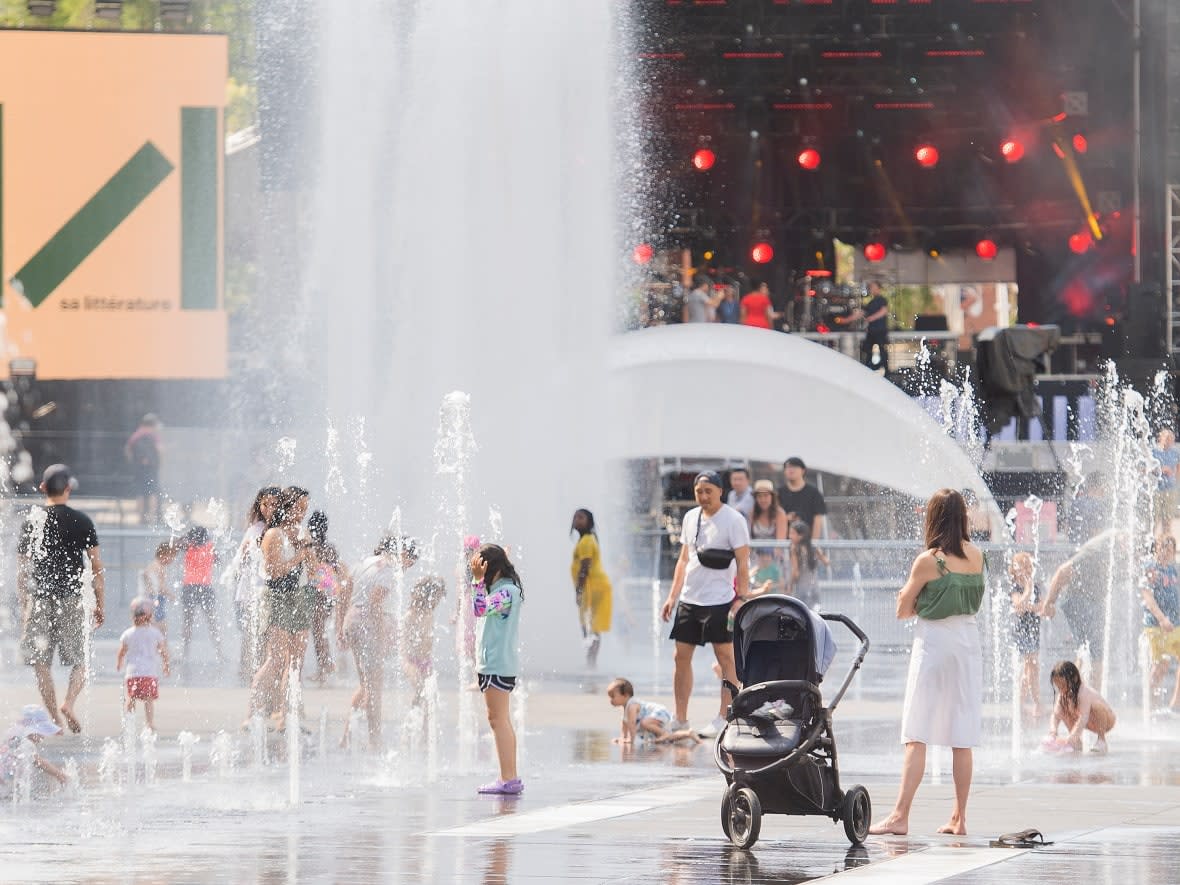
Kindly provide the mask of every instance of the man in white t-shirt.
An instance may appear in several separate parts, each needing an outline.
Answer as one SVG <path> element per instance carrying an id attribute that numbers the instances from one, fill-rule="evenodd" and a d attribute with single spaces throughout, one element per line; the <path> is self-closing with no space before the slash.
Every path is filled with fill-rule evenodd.
<path id="1" fill-rule="evenodd" d="M 748 522 L 752 515 L 755 503 L 754 496 L 751 490 L 750 475 L 746 468 L 738 467 L 730 471 L 730 480 L 731 490 L 726 497 L 726 503 L 738 511 Z"/>
<path id="2" fill-rule="evenodd" d="M 681 548 L 670 592 L 660 611 L 665 622 L 676 616 L 670 636 L 675 642 L 674 694 L 676 720 L 669 726 L 677 730 L 687 729 L 687 708 L 693 685 L 692 660 L 696 647 L 711 643 L 723 678 L 735 684 L 737 680 L 729 615 L 736 601 L 745 598 L 749 591 L 749 532 L 746 520 L 738 511 L 722 502 L 722 480 L 716 472 L 708 471 L 699 474 L 694 481 L 694 495 L 699 506 L 687 512 L 682 523 Z M 724 716 L 728 701 L 727 690 L 721 685 L 719 714 L 707 728 L 700 731 L 702 735 L 716 734 L 724 724 Z M 726 557 L 722 551 L 732 552 L 732 557 Z M 728 564 L 717 561 L 729 558 Z"/>

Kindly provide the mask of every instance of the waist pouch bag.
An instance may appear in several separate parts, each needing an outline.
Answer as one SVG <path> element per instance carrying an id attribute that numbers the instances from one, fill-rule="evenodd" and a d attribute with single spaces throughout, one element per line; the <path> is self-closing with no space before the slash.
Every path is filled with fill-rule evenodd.
<path id="1" fill-rule="evenodd" d="M 697 548 L 696 554 L 701 565 L 709 569 L 726 570 L 734 560 L 735 554 L 732 549 L 722 548 L 711 548 L 701 549 Z M 694 540 L 694 548 L 699 541 L 700 525 L 703 512 L 698 518 L 698 524 L 696 530 L 696 536 Z"/>

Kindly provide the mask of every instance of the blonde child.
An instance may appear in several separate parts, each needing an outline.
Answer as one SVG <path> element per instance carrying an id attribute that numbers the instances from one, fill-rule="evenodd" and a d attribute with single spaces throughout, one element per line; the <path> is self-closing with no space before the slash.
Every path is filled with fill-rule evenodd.
<path id="1" fill-rule="evenodd" d="M 170 663 L 164 634 L 151 623 L 153 606 L 150 600 L 140 597 L 132 601 L 131 608 L 133 626 L 122 633 L 116 663 L 117 670 L 122 670 L 126 664 L 124 691 L 127 712 L 134 712 L 135 700 L 143 700 L 147 728 L 154 731 L 154 703 L 158 698 L 158 681 L 161 675 L 170 675 Z"/>
<path id="2" fill-rule="evenodd" d="M 154 624 L 162 633 L 166 634 L 167 603 L 177 601 L 168 577 L 168 570 L 175 560 L 178 550 L 171 542 L 164 542 L 157 546 L 152 562 L 140 572 L 138 596 L 150 600 L 154 603 L 152 618 Z"/>
<path id="3" fill-rule="evenodd" d="M 1180 568 L 1177 563 L 1175 538 L 1170 535 L 1161 535 L 1156 539 L 1154 557 L 1149 563 L 1141 591 L 1143 610 L 1144 633 L 1149 646 L 1152 664 L 1150 682 L 1153 699 L 1174 661 L 1180 663 L 1180 601 Z M 1173 712 L 1180 712 L 1180 667 L 1179 665 L 1168 709 Z"/>
<path id="4" fill-rule="evenodd" d="M 1040 605 L 1043 595 L 1040 587 L 1035 580 L 1035 563 L 1030 553 L 1022 551 L 1013 555 L 1008 572 L 1011 583 L 1009 590 L 1012 607 L 1012 641 L 1021 657 L 1021 680 L 1020 687 L 1022 703 L 1027 702 L 1032 705 L 1032 715 L 1039 718 L 1041 714 L 1039 683 Z"/>
<path id="5" fill-rule="evenodd" d="M 612 706 L 623 708 L 620 736 L 615 739 L 616 743 L 631 744 L 641 735 L 651 735 L 657 743 L 668 743 L 683 740 L 699 743 L 699 738 L 690 729 L 673 732 L 667 730 L 672 718 L 667 708 L 655 703 L 640 701 L 634 697 L 634 687 L 628 679 L 617 678 L 608 685 L 607 694 Z"/>
<path id="6" fill-rule="evenodd" d="M 1109 704 L 1096 690 L 1082 683 L 1079 671 L 1071 661 L 1061 661 L 1052 670 L 1051 679 L 1057 698 L 1051 720 L 1049 734 L 1045 741 L 1045 749 L 1069 752 L 1080 752 L 1082 747 L 1082 731 L 1087 730 L 1096 733 L 1097 739 L 1092 752 L 1107 753 L 1106 736 L 1116 723 L 1116 716 Z M 1058 727 L 1063 723 L 1068 730 L 1066 738 L 1062 740 L 1057 739 Z"/>

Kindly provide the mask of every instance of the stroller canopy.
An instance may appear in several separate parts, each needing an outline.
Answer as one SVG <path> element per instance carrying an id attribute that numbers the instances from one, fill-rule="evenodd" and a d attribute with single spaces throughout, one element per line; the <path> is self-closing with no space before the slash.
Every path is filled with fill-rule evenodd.
<path id="1" fill-rule="evenodd" d="M 819 682 L 834 658 L 837 650 L 836 642 L 826 622 L 799 599 L 781 595 L 765 595 L 754 598 L 739 609 L 734 625 L 735 663 L 739 680 L 746 684 L 783 679 L 800 679 Z"/>

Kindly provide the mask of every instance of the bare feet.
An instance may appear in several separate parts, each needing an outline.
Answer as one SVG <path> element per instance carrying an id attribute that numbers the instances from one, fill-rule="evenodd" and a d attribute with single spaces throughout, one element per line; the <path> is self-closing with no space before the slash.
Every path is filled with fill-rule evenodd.
<path id="1" fill-rule="evenodd" d="M 71 732 L 76 733 L 80 733 L 82 729 L 80 723 L 74 715 L 72 711 L 63 705 L 59 709 L 61 716 L 65 718 L 67 724 Z"/>
<path id="2" fill-rule="evenodd" d="M 952 816 L 949 822 L 938 829 L 936 833 L 943 834 L 963 836 L 967 834 L 965 822 Z"/>
<path id="3" fill-rule="evenodd" d="M 891 814 L 886 818 L 871 826 L 868 831 L 870 835 L 894 835 L 903 836 L 908 834 L 908 819 L 901 818 L 895 814 Z"/>

